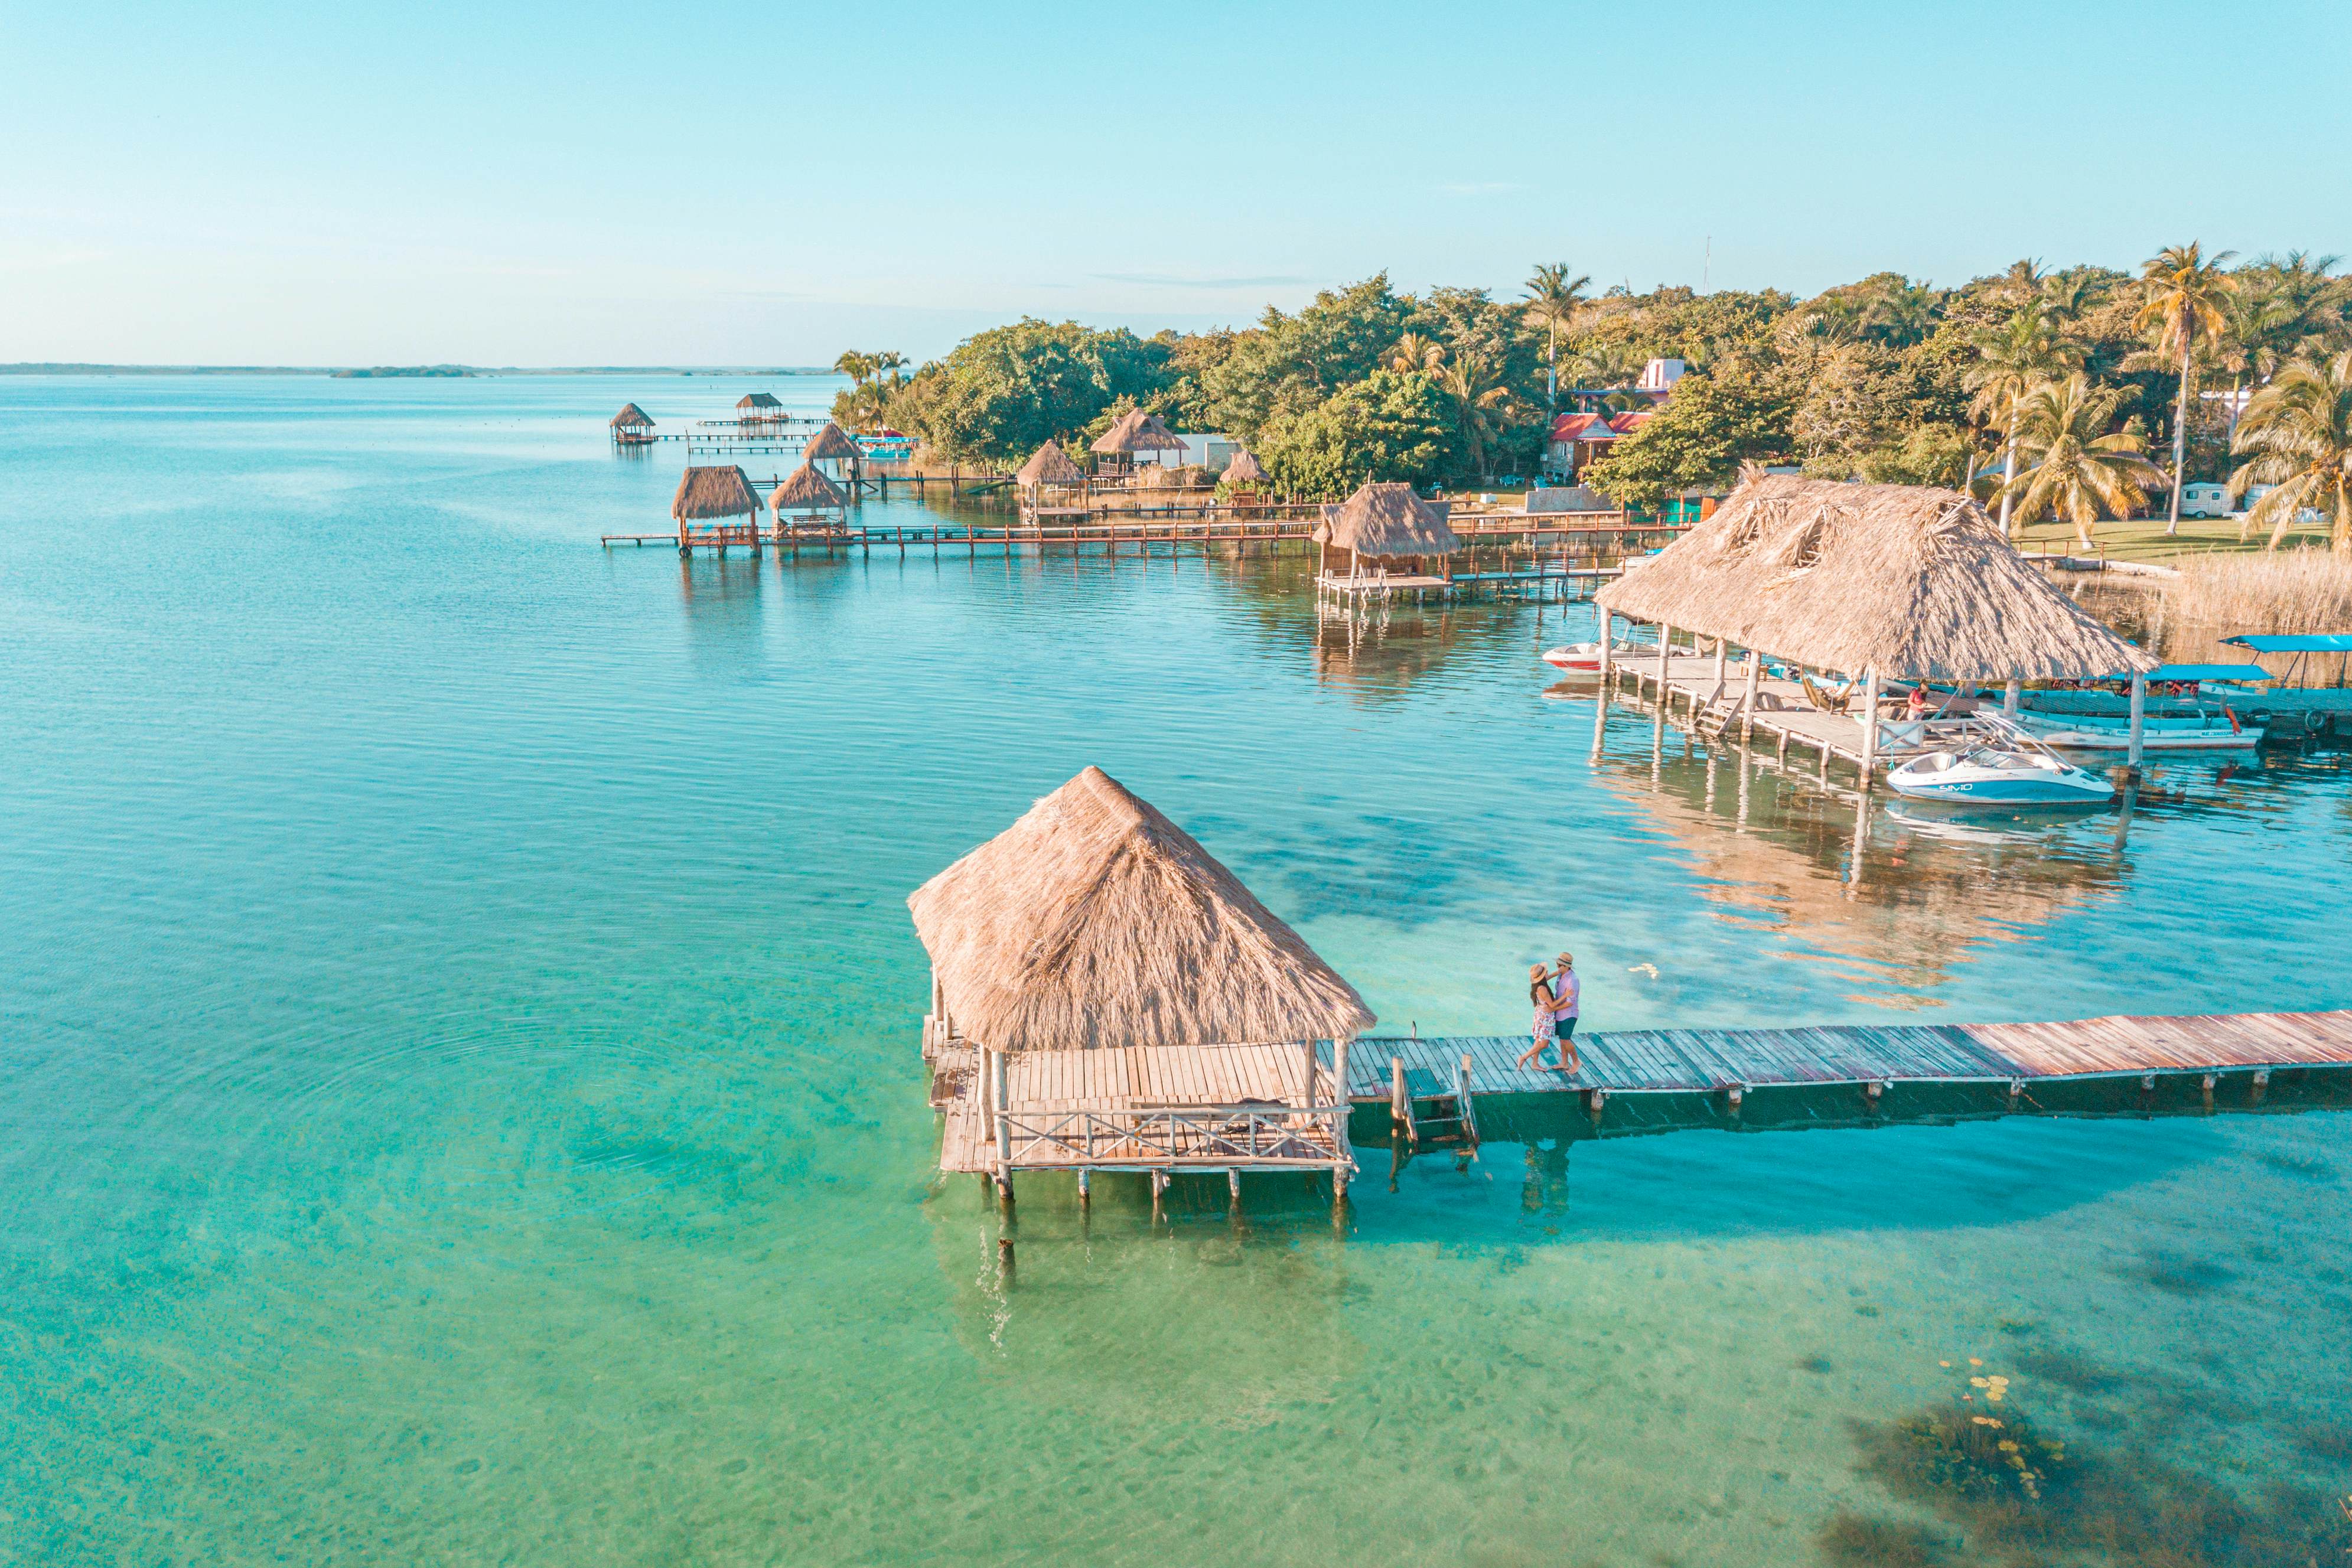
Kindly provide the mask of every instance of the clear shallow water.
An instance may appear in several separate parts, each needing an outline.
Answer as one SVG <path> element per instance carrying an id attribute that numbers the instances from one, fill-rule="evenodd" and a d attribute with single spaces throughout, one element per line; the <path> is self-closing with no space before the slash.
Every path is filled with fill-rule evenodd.
<path id="1" fill-rule="evenodd" d="M 1973 1525 L 1871 1472 L 1874 1426 L 1954 1402 L 1976 1356 L 2080 1453 L 2212 1478 L 2266 1517 L 2301 1517 L 2352 1486 L 2347 1121 L 2341 1114 L 2000 1124 L 1582 1143 L 1559 1165 L 1497 1143 L 1468 1172 L 1423 1160 L 1388 1194 L 1375 1150 L 1346 1237 L 1308 1191 L 1254 1186 L 1237 1226 L 1206 1186 L 1155 1233 L 1139 1191 L 1108 1183 L 1087 1226 L 1047 1183 L 1024 1190 L 1012 1279 L 975 1185 L 938 1186 L 914 1036 L 926 981 L 904 894 L 1088 761 L 1099 763 L 1192 829 L 1360 987 L 1387 1028 L 1517 1033 L 1526 961 L 1573 946 L 1593 1027 L 2345 1006 L 2352 792 L 2339 752 L 2165 769 L 2120 841 L 2112 815 L 1971 829 L 1874 807 L 1855 880 L 1852 801 L 1748 771 L 1696 757 L 1622 708 L 1594 764 L 1589 694 L 1546 691 L 1558 613 L 1493 605 L 1319 630 L 1296 561 L 702 559 L 595 548 L 597 534 L 661 528 L 678 458 L 615 459 L 602 422 L 631 396 L 665 422 L 729 405 L 750 382 L 2 380 L 0 479 L 0 1562 L 1285 1563 L 1443 1550 L 1468 1563 L 1821 1563 L 1840 1510 L 1962 1537 Z"/>

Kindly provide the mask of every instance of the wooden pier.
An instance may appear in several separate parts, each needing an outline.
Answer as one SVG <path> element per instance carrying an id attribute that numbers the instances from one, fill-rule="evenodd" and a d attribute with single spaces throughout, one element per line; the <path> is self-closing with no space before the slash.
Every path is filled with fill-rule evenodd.
<path id="1" fill-rule="evenodd" d="M 1483 1103 L 1492 1130 L 1517 1105 L 1573 1107 L 1600 1136 L 1614 1100 L 1623 1132 L 1738 1125 L 1779 1093 L 1851 1091 L 1853 1121 L 1901 1117 L 1906 1090 L 1974 1089 L 1990 1115 L 2046 1110 L 2032 1095 L 2053 1085 L 2119 1083 L 2145 1107 L 2194 1091 L 2197 1104 L 2263 1105 L 2274 1074 L 2352 1071 L 2352 1010 L 2291 1013 L 2103 1018 L 2046 1023 L 1825 1026 L 1773 1030 L 1664 1030 L 1597 1032 L 1579 1039 L 1580 1071 L 1517 1065 L 1528 1037 L 1362 1037 L 1335 1051 L 1330 1045 L 1173 1046 L 1001 1054 L 982 1052 L 924 1020 L 932 1106 L 942 1117 L 941 1173 L 979 1175 L 1009 1198 L 1014 1172 L 1075 1172 L 1083 1199 L 1091 1171 L 1149 1173 L 1155 1204 L 1173 1174 L 1225 1174 L 1236 1197 L 1244 1172 L 1328 1173 L 1340 1197 L 1356 1167 L 1349 1120 L 1384 1110 L 1394 1149 L 1475 1155 Z M 1625 1113 L 1642 1096 L 1710 1101 L 1714 1120 L 1660 1121 Z"/>
<path id="2" fill-rule="evenodd" d="M 1354 1104 L 1391 1103 L 1395 1068 L 1450 1080 L 1466 1057 L 1474 1093 L 1579 1095 L 1596 1106 L 1612 1095 L 1719 1093 L 1735 1104 L 1751 1091 L 1851 1085 L 1873 1099 L 1901 1083 L 2006 1084 L 2013 1098 L 2036 1082 L 2137 1079 L 2149 1090 L 2163 1077 L 2189 1077 L 2209 1092 L 2228 1073 L 2259 1092 L 2273 1072 L 2294 1068 L 2352 1067 L 2352 1009 L 2320 1012 L 2107 1018 L 2047 1023 L 1828 1026 L 1779 1030 L 1680 1030 L 1601 1031 L 1576 1039 L 1582 1069 L 1574 1074 L 1515 1065 L 1529 1037 L 1361 1038 L 1352 1043 L 1348 1096 Z"/>

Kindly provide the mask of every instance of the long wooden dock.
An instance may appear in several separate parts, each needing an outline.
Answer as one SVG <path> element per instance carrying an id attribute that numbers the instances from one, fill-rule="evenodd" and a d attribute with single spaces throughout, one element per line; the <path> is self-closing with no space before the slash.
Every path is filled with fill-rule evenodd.
<path id="1" fill-rule="evenodd" d="M 2226 1076 L 2248 1105 L 2262 1105 L 2273 1073 L 2352 1069 L 2352 1011 L 2098 1018 L 2043 1023 L 1834 1025 L 1772 1030 L 1605 1030 L 1579 1039 L 1579 1071 L 1517 1064 L 1530 1037 L 1362 1037 L 1340 1052 L 1309 1044 L 1154 1047 L 993 1055 L 924 1020 L 924 1055 L 931 1069 L 930 1104 L 942 1117 L 941 1173 L 982 1175 L 1009 1201 L 1015 1171 L 1075 1172 L 1083 1201 L 1091 1171 L 1148 1172 L 1155 1201 L 1173 1174 L 1224 1173 L 1237 1197 L 1243 1172 L 1327 1172 L 1341 1197 L 1355 1165 L 1348 1124 L 1352 1113 L 1385 1107 L 1397 1149 L 1418 1149 L 1439 1124 L 1457 1129 L 1435 1143 L 1466 1155 L 1477 1146 L 1481 1102 L 1492 1113 L 1531 1103 L 1582 1108 L 1599 1134 L 1609 1103 L 1648 1096 L 1707 1096 L 1734 1123 L 1752 1096 L 1775 1091 L 1853 1090 L 1854 1114 L 1900 1113 L 1894 1103 L 1904 1086 L 1976 1090 L 1996 1115 L 2027 1108 L 2033 1087 L 2136 1080 L 2147 1104 L 2168 1081 L 2193 1085 L 2209 1109 Z M 1726 1123 L 1671 1121 L 1630 1129 L 1649 1132 Z"/>
<path id="2" fill-rule="evenodd" d="M 1515 1065 L 1530 1037 L 1363 1038 L 1351 1045 L 1349 1097 L 1352 1103 L 1390 1101 L 1393 1058 L 1412 1070 L 1450 1074 L 1465 1056 L 1471 1058 L 1471 1082 L 1478 1093 L 1580 1094 L 1713 1093 L 1845 1084 L 1867 1088 L 1908 1082 L 2030 1084 L 2038 1081 L 2266 1073 L 2293 1067 L 2352 1067 L 2352 1009 L 2323 1012 L 2105 1018 L 2047 1023 L 1826 1026 L 1780 1030 L 1684 1030 L 1601 1031 L 1576 1040 L 1582 1069 L 1575 1073 Z"/>

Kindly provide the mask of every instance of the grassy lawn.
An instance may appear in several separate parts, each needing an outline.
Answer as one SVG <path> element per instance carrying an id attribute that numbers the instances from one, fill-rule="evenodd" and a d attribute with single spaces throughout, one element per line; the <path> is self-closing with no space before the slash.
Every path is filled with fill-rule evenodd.
<path id="1" fill-rule="evenodd" d="M 2177 536 L 2167 537 L 2163 517 L 2095 524 L 2092 533 L 2097 549 L 2108 557 L 2124 560 L 2168 562 L 2177 557 L 2214 552 L 2259 552 L 2265 548 L 2267 534 L 2257 532 L 2242 543 L 2235 519 L 2182 518 Z M 2073 525 L 2043 523 L 2020 529 L 2021 549 L 2081 553 Z M 2324 549 L 2329 540 L 2323 529 L 2313 528 L 2291 529 L 2281 546 L 2284 550 L 2308 545 Z"/>

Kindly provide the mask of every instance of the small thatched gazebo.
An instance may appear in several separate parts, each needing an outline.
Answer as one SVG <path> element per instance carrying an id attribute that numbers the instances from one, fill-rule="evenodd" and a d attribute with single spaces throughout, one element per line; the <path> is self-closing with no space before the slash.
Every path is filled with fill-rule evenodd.
<path id="1" fill-rule="evenodd" d="M 1067 455 L 1058 443 L 1050 439 L 1042 444 L 1016 473 L 1015 480 L 1026 503 L 1034 510 L 1041 502 L 1043 492 L 1049 488 L 1066 492 L 1074 490 L 1083 493 L 1088 486 L 1088 476 Z"/>
<path id="2" fill-rule="evenodd" d="M 655 422 L 637 405 L 632 402 L 625 404 L 612 419 L 610 425 L 615 444 L 636 444 L 652 442 Z"/>
<path id="3" fill-rule="evenodd" d="M 770 421 L 782 418 L 783 406 L 780 399 L 768 392 L 752 392 L 741 398 L 735 406 L 740 420 L 746 422 Z"/>
<path id="4" fill-rule="evenodd" d="M 1174 453 L 1181 456 L 1185 449 L 1183 442 L 1170 430 L 1159 415 L 1132 408 L 1090 444 L 1102 472 L 1123 473 L 1132 470 L 1139 455 Z M 1165 461 L 1155 455 L 1154 462 Z"/>
<path id="5" fill-rule="evenodd" d="M 1363 485 L 1342 504 L 1326 504 L 1313 536 L 1318 546 L 1318 581 L 1333 585 L 1388 577 L 1391 561 L 1406 575 L 1441 580 L 1445 559 L 1463 548 L 1464 541 L 1449 527 L 1450 503 L 1424 501 L 1406 482 L 1375 482 Z"/>
<path id="6" fill-rule="evenodd" d="M 769 502 L 777 543 L 786 542 L 787 513 L 797 522 L 832 528 L 845 524 L 848 499 L 837 486 L 805 461 L 770 494 Z"/>
<path id="7" fill-rule="evenodd" d="M 756 551 L 759 547 L 758 516 L 761 506 L 759 497 L 740 465 L 687 467 L 675 497 L 671 515 L 677 525 L 680 553 L 687 554 L 698 545 L 713 546 L 722 553 L 730 544 L 742 544 Z M 740 516 L 748 519 L 739 526 L 727 520 Z"/>
<path id="8" fill-rule="evenodd" d="M 1137 1169 L 1226 1168 L 1276 1163 L 1346 1171 L 1344 1089 L 1324 1103 L 1325 1083 L 1345 1086 L 1347 1042 L 1375 1021 L 1358 992 L 1191 835 L 1097 768 L 1090 767 L 1035 804 L 1013 824 L 924 883 L 908 901 L 933 971 L 929 1040 L 983 1054 L 994 1172 L 1003 1186 L 1015 1165 L 1053 1165 Z M 1139 1100 L 1123 1075 L 1097 1113 L 1108 1133 L 1064 1130 L 1052 1148 L 1024 1158 L 1023 1094 L 1005 1086 L 1033 1079 L 1023 1061 L 1060 1052 L 1106 1053 L 1160 1082 Z M 1188 1116 L 1169 1114 L 1171 1102 L 1220 1105 L 1219 1113 L 1283 1123 L 1320 1142 L 1268 1161 L 1200 1144 Z M 1306 1101 L 1261 1111 L 1234 1106 L 1230 1073 L 1274 1069 Z M 1316 1062 L 1316 1041 L 1333 1041 L 1331 1067 Z M 1087 1077 L 1076 1064 L 1061 1074 L 1071 1084 Z"/>
<path id="9" fill-rule="evenodd" d="M 2024 680 L 2135 677 L 2131 761 L 2137 766 L 2146 673 L 2159 663 L 2080 608 L 2019 554 L 1973 499 L 1942 488 L 1757 476 L 1743 482 L 1713 516 L 1599 591 L 1604 682 L 1611 617 L 1658 624 L 1662 667 L 1675 630 L 1748 650 L 1748 708 L 1763 656 L 1859 678 L 1864 691 L 1862 754 L 1864 780 L 1880 749 L 1877 702 L 1881 681 L 1890 678 L 2007 687 L 2011 712 Z"/>
<path id="10" fill-rule="evenodd" d="M 849 494 L 855 495 L 862 474 L 863 448 L 835 422 L 829 419 L 811 439 L 803 454 L 804 464 L 809 465 L 830 465 L 829 468 L 818 468 L 837 482 L 846 484 Z"/>
<path id="11" fill-rule="evenodd" d="M 1237 448 L 1218 479 L 1230 504 L 1239 508 L 1246 508 L 1262 503 L 1268 476 L 1265 469 L 1245 448 Z"/>

